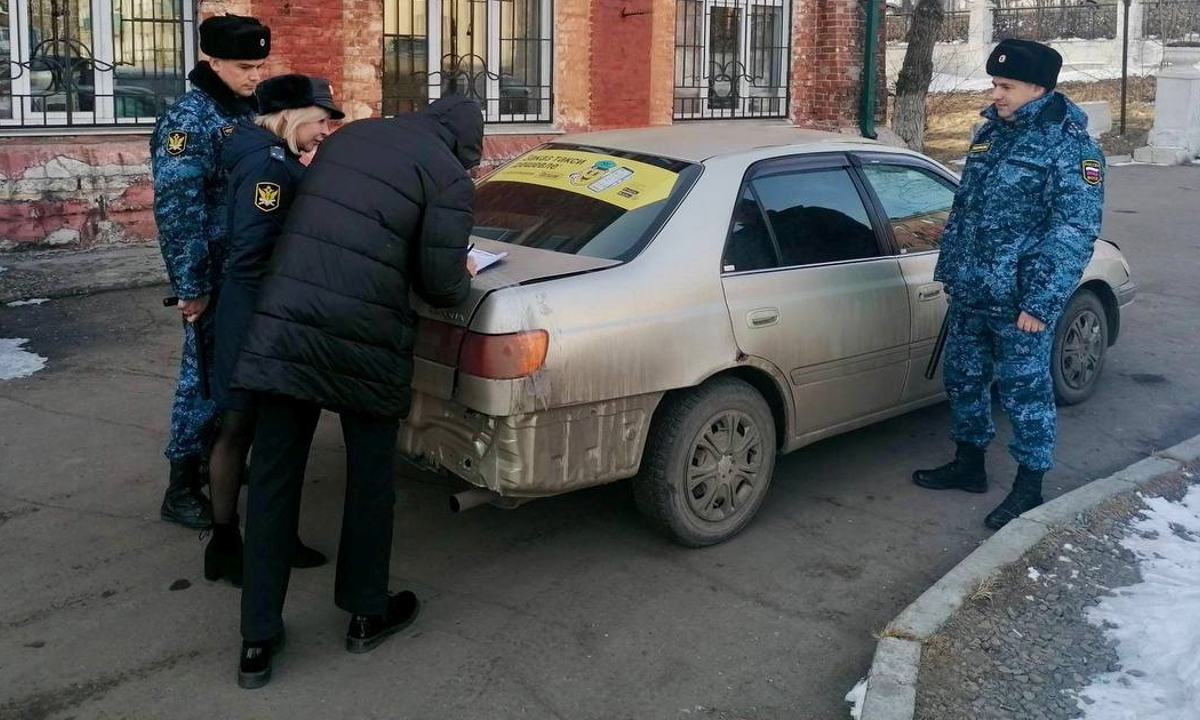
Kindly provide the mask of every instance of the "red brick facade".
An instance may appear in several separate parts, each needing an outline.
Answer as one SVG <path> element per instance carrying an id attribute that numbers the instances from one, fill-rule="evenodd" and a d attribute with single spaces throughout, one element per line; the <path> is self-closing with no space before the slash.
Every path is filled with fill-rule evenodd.
<path id="1" fill-rule="evenodd" d="M 563 132 L 668 124 L 673 121 L 676 0 L 554 0 L 552 123 L 524 128 L 515 125 L 491 127 L 485 145 L 485 170 Z M 148 130 L 144 134 L 0 137 L 0 251 L 42 246 L 85 247 L 123 242 L 145 242 L 154 238 L 148 165 Z M 350 120 L 378 114 L 382 104 L 383 0 L 206 0 L 200 3 L 201 16 L 226 12 L 255 15 L 273 29 L 273 50 L 267 73 L 301 72 L 328 77 Z M 852 130 L 857 127 L 863 49 L 864 5 L 858 0 L 792 0 L 789 121 L 799 126 Z"/>

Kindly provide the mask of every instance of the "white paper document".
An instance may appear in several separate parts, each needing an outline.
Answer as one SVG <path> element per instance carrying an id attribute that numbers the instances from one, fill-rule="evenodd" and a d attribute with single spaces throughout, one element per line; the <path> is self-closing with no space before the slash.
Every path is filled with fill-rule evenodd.
<path id="1" fill-rule="evenodd" d="M 469 251 L 469 257 L 474 260 L 476 266 L 477 272 L 481 272 L 488 267 L 502 260 L 507 256 L 507 252 L 493 253 L 477 247 L 472 247 Z"/>

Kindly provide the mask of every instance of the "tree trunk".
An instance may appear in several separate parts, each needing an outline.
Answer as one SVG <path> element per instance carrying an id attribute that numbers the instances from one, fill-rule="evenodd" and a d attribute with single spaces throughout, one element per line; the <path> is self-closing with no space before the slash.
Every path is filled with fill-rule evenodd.
<path id="1" fill-rule="evenodd" d="M 918 151 L 923 150 L 926 119 L 926 99 L 933 72 L 933 52 L 943 18 L 942 0 L 919 0 L 913 13 L 907 39 L 907 49 L 897 80 L 893 128 L 909 148 Z"/>

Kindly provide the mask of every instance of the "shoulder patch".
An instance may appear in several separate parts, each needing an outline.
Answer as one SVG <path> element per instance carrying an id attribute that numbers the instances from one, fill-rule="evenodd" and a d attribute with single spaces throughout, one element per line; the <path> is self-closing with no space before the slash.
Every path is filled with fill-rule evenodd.
<path id="1" fill-rule="evenodd" d="M 181 130 L 171 130 L 166 137 L 165 150 L 168 155 L 177 156 L 181 154 L 185 151 L 188 140 L 188 133 Z"/>
<path id="2" fill-rule="evenodd" d="M 255 192 L 254 205 L 260 210 L 265 213 L 273 212 L 278 209 L 280 202 L 280 185 L 270 182 L 258 182 L 255 187 Z"/>
<path id="3" fill-rule="evenodd" d="M 272 146 L 270 149 L 270 157 L 275 160 L 279 161 L 283 161 L 285 158 L 285 154 L 283 148 L 279 146 Z"/>
<path id="4" fill-rule="evenodd" d="M 969 153 L 985 153 L 989 151 L 991 144 L 990 140 L 989 142 L 978 142 L 971 145 L 969 149 Z"/>
<path id="5" fill-rule="evenodd" d="M 221 135 L 225 137 L 229 137 L 233 135 L 235 131 L 235 126 L 231 125 L 225 125 L 220 128 Z"/>
<path id="6" fill-rule="evenodd" d="M 1097 160 L 1093 159 L 1086 159 L 1081 161 L 1081 168 L 1082 176 L 1085 182 L 1091 185 L 1100 185 L 1103 180 L 1102 164 Z"/>

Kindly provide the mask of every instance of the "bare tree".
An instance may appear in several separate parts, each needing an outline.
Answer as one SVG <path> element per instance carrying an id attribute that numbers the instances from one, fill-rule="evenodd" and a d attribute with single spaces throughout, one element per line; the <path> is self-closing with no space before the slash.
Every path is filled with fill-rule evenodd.
<path id="1" fill-rule="evenodd" d="M 923 149 L 926 120 L 926 98 L 933 75 L 933 53 L 943 19 L 942 0 L 918 0 L 912 16 L 907 37 L 907 49 L 897 80 L 893 126 L 895 131 L 910 149 L 919 151 Z"/>

